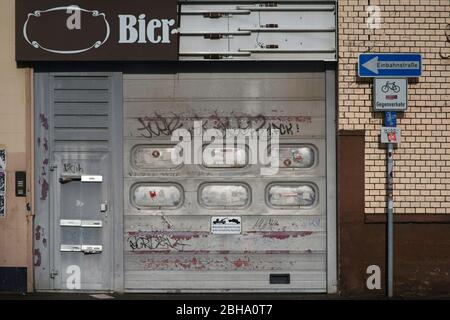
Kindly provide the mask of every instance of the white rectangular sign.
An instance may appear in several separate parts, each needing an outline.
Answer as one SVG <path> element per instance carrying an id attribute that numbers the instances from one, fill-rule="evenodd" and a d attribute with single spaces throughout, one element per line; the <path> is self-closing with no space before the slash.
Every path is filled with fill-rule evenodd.
<path id="1" fill-rule="evenodd" d="M 211 220 L 211 233 L 214 234 L 221 234 L 225 235 L 236 234 L 241 234 L 242 228 L 242 224 L 241 217 L 235 216 L 231 217 L 212 217 Z"/>
<path id="2" fill-rule="evenodd" d="M 92 175 L 92 176 L 83 175 L 82 177 L 81 175 L 81 181 L 84 182 L 88 183 L 91 182 L 93 183 L 102 182 L 103 180 L 102 176 L 96 176 Z"/>
<path id="3" fill-rule="evenodd" d="M 400 129 L 396 127 L 382 127 L 381 130 L 381 143 L 385 143 L 400 144 L 401 138 L 401 129 Z"/>
<path id="4" fill-rule="evenodd" d="M 374 111 L 406 111 L 408 102 L 407 83 L 407 78 L 391 78 L 387 79 L 376 78 L 374 81 Z"/>

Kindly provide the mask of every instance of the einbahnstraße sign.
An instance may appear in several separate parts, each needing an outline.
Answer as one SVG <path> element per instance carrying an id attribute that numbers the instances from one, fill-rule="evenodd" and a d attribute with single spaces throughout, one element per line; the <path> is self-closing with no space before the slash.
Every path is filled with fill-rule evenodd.
<path id="1" fill-rule="evenodd" d="M 358 72 L 359 77 L 377 78 L 390 77 L 420 77 L 422 73 L 422 58 L 420 54 L 402 53 L 365 53 L 359 55 Z"/>

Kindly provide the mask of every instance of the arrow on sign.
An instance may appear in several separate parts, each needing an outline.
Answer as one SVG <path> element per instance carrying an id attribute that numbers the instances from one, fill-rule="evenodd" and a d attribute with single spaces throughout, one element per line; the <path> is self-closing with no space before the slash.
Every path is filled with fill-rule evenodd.
<path id="1" fill-rule="evenodd" d="M 363 64 L 362 67 L 363 67 L 376 74 L 379 74 L 379 70 L 416 70 L 420 68 L 420 64 L 414 61 L 379 61 L 379 57 L 377 56 Z"/>

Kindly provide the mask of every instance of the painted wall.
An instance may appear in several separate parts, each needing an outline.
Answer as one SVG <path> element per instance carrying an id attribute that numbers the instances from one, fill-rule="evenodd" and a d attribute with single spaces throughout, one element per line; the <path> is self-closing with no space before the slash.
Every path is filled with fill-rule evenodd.
<path id="1" fill-rule="evenodd" d="M 364 215 L 364 187 L 365 163 L 364 151 L 366 147 L 365 138 L 366 132 L 354 130 L 348 131 L 340 130 L 338 140 L 339 158 L 339 264 L 339 292 L 341 296 L 372 297 L 384 297 L 386 293 L 386 226 L 384 217 L 376 217 L 372 215 Z M 438 218 L 425 215 L 398 215 L 394 220 L 394 295 L 405 297 L 425 297 L 448 296 L 450 292 L 450 257 L 448 248 L 450 247 L 450 215 L 442 215 Z M 372 276 L 374 272 L 367 272 L 370 266 L 376 266 L 380 268 L 378 288 L 368 287 L 367 280 Z M 373 285 L 373 281 L 368 282 Z"/>
<path id="2" fill-rule="evenodd" d="M 27 202 L 31 202 L 29 198 L 15 198 L 15 171 L 28 171 L 29 161 L 28 154 L 30 146 L 27 141 L 28 124 L 27 120 L 31 103 L 31 73 L 29 69 L 17 68 L 15 60 L 15 29 L 14 25 L 15 9 L 15 1 L 9 0 L 0 0 L 0 41 L 1 45 L 0 58 L 0 144 L 6 148 L 7 156 L 7 184 L 6 213 L 4 217 L 0 217 L 0 267 L 26 267 L 30 264 L 31 250 L 28 231 L 31 226 L 31 219 L 26 208 Z M 31 284 L 31 269 L 28 269 L 28 283 Z M 28 178 L 27 188 L 31 187 L 31 182 Z"/>

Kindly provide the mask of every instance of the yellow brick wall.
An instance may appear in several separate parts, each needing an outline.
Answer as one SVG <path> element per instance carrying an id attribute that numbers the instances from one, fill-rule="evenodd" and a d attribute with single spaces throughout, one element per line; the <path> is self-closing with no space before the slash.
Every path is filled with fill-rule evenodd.
<path id="1" fill-rule="evenodd" d="M 417 52 L 423 54 L 423 76 L 416 82 L 409 82 L 409 104 L 408 111 L 399 116 L 398 125 L 402 130 L 402 143 L 394 154 L 395 168 L 394 178 L 395 214 L 450 214 L 450 59 L 443 59 L 442 56 L 450 55 L 450 44 L 446 39 L 450 32 L 450 0 L 339 0 L 339 85 L 339 130 L 366 130 L 365 171 L 366 180 L 365 184 L 366 214 L 385 213 L 386 150 L 379 143 L 379 134 L 382 123 L 382 115 L 372 113 L 372 82 L 357 78 L 357 58 L 359 53 L 370 52 Z M 367 6 L 379 6 L 381 22 L 379 29 L 370 29 L 367 24 L 369 16 Z"/>

